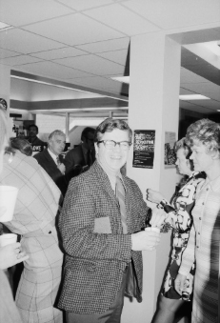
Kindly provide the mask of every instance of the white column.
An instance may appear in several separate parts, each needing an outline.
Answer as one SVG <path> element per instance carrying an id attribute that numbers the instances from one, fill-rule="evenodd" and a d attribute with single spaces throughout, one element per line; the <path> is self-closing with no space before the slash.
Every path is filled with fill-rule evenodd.
<path id="1" fill-rule="evenodd" d="M 66 141 L 68 144 L 70 142 L 69 137 L 69 117 L 70 115 L 67 111 L 65 121 L 65 127 Z"/>
<path id="2" fill-rule="evenodd" d="M 2 98 L 6 100 L 8 104 L 8 111 L 7 111 L 9 114 L 10 102 L 10 67 L 6 66 L 0 64 L 0 98 Z"/>
<path id="3" fill-rule="evenodd" d="M 145 199 L 146 193 L 146 188 L 151 188 L 161 191 L 165 197 L 170 198 L 174 190 L 177 178 L 175 169 L 164 169 L 164 141 L 165 131 L 175 132 L 177 140 L 178 128 L 179 100 L 180 70 L 180 45 L 168 38 L 162 33 L 154 33 L 133 37 L 131 41 L 130 72 L 129 107 L 129 116 L 128 120 L 129 124 L 133 130 L 156 130 L 155 154 L 153 169 L 132 168 L 132 153 L 131 151 L 127 169 L 128 176 L 134 179 L 141 189 Z M 132 304 L 126 299 L 122 318 L 122 323 L 150 323 L 154 313 L 156 305 L 156 299 L 160 289 L 166 265 L 168 261 L 168 254 L 170 250 L 170 234 L 163 234 L 160 245 L 155 252 L 143 252 L 144 266 L 144 271 L 143 302 L 139 305 L 135 300 Z"/>
<path id="4" fill-rule="evenodd" d="M 11 127 L 12 129 L 12 123 L 10 119 L 9 120 L 10 104 L 10 67 L 6 66 L 0 64 L 0 98 L 2 98 L 6 100 L 7 101 L 8 109 L 7 108 L 8 124 L 9 136 L 11 136 L 12 132 Z"/>

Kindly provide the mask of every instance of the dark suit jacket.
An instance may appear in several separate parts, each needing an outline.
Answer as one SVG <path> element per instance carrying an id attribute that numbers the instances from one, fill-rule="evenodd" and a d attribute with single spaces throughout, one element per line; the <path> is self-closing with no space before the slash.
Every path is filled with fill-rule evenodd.
<path id="1" fill-rule="evenodd" d="M 69 181 L 72 177 L 77 176 L 85 170 L 87 170 L 89 167 L 87 160 L 85 158 L 82 147 L 81 145 L 80 145 L 72 149 L 67 153 L 65 158 L 66 170 L 66 175 L 68 178 Z M 93 160 L 90 162 L 93 163 L 95 159 L 95 153 L 92 157 Z M 88 166 L 86 169 L 85 166 Z"/>
<path id="2" fill-rule="evenodd" d="M 149 209 L 143 199 L 142 193 L 136 183 L 132 180 L 125 176 L 122 177 L 126 187 L 126 203 L 128 234 L 123 234 L 119 205 L 107 175 L 96 160 L 88 171 L 72 179 L 69 186 L 64 202 L 63 208 L 59 220 L 59 228 L 61 233 L 63 245 L 66 255 L 66 259 L 64 267 L 64 280 L 61 286 L 61 294 L 58 304 L 59 308 L 81 314 L 102 313 L 108 310 L 115 298 L 121 286 L 124 271 L 128 263 L 133 259 L 138 282 L 138 286 L 141 294 L 142 290 L 142 252 L 131 251 L 131 233 L 138 231 L 145 226 L 145 222 Z M 141 297 L 137 300 L 141 302 Z"/>
<path id="3" fill-rule="evenodd" d="M 63 195 L 64 196 L 66 192 L 68 184 L 65 175 L 62 174 L 58 168 L 56 164 L 50 155 L 47 149 L 44 149 L 42 152 L 38 153 L 33 156 L 44 169 L 50 176 L 54 181 L 61 191 Z M 63 159 L 61 156 L 63 155 L 60 155 L 60 158 L 61 162 L 65 164 Z"/>

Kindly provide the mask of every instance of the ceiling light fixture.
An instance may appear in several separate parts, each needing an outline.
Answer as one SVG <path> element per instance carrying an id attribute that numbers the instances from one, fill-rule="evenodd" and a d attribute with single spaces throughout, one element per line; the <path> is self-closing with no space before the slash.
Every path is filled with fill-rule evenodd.
<path id="1" fill-rule="evenodd" d="M 179 95 L 179 99 L 182 100 L 190 101 L 191 100 L 209 100 L 211 99 L 207 97 L 200 94 L 193 94 L 189 95 Z"/>
<path id="2" fill-rule="evenodd" d="M 91 92 L 84 90 L 79 89 L 74 87 L 74 85 L 67 87 L 69 86 L 65 86 L 58 84 L 52 83 L 40 80 L 30 78 L 22 76 L 18 76 L 18 75 L 11 74 L 11 78 L 14 78 L 24 80 L 30 82 L 42 84 L 54 87 L 56 87 L 64 89 L 73 90 L 71 91 L 76 91 L 84 93 L 94 93 L 98 96 L 96 97 L 107 97 L 118 100 L 128 102 L 128 98 L 123 98 L 112 95 L 104 94 L 100 94 L 95 92 L 95 90 Z"/>
<path id="3" fill-rule="evenodd" d="M 2 22 L 0 22 L 0 30 L 5 30 L 13 27 L 11 27 L 11 26 L 6 24 Z"/>
<path id="4" fill-rule="evenodd" d="M 41 81 L 42 80 L 33 79 L 21 76 L 13 75 L 11 75 L 11 78 L 14 78 L 24 80 L 30 82 L 41 84 L 42 84 L 46 85 L 60 88 L 65 89 L 72 90 L 80 92 L 87 92 L 85 91 L 71 87 L 70 85 L 70 87 L 57 84 L 53 84 L 49 82 Z M 100 96 L 102 96 L 101 94 Z"/>
<path id="5" fill-rule="evenodd" d="M 29 110 L 29 112 L 85 112 L 100 111 L 100 112 L 104 110 L 104 111 L 108 111 L 117 110 L 117 111 L 128 110 L 128 107 L 120 107 L 122 108 L 116 107 L 104 107 L 102 108 L 78 108 L 54 109 L 45 109 Z"/>
<path id="6" fill-rule="evenodd" d="M 208 42 L 203 44 L 203 46 L 209 49 L 210 51 L 218 56 L 220 56 L 220 50 L 219 43 L 220 45 L 219 41 L 216 41 L 212 42 Z"/>
<path id="7" fill-rule="evenodd" d="M 130 82 L 130 76 L 122 76 L 120 77 L 111 77 L 111 79 L 118 81 L 122 83 L 124 83 L 129 84 Z"/>

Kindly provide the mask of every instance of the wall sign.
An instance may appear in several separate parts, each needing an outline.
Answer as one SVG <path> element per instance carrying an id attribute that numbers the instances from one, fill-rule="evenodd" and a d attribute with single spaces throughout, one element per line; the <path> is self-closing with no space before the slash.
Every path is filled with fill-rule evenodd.
<path id="1" fill-rule="evenodd" d="M 155 130 L 135 130 L 134 133 L 133 155 L 133 165 L 131 166 L 138 168 L 153 168 L 154 155 L 155 139 Z"/>

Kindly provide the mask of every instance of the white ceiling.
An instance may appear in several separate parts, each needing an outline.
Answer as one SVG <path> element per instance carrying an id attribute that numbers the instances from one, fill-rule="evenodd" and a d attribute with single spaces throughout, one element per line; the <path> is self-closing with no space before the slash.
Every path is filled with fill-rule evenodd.
<path id="1" fill-rule="evenodd" d="M 26 101 L 71 100 L 83 98 L 101 98 L 108 96 L 108 107 L 110 103 L 109 98 L 120 100 L 124 102 L 128 100 L 126 93 L 122 93 L 122 84 L 110 78 L 117 76 L 123 76 L 125 72 L 130 42 L 133 36 L 145 33 L 163 31 L 184 45 L 215 40 L 220 40 L 220 0 L 186 0 L 182 1 L 172 0 L 68 0 L 0 0 L 0 22 L 10 25 L 12 28 L 0 30 L 0 64 L 10 66 L 15 77 L 12 78 L 11 95 L 12 100 Z M 180 101 L 180 107 L 204 113 L 214 112 L 220 108 L 220 80 L 218 62 L 220 68 L 220 58 L 214 57 L 218 64 L 214 66 L 211 62 L 207 63 L 207 56 L 200 56 L 200 51 L 195 52 L 187 45 L 182 51 L 181 85 L 180 94 L 198 93 L 207 96 L 212 100 L 198 101 Z M 28 76 L 32 73 L 33 79 L 39 83 L 18 80 L 18 76 Z"/>

